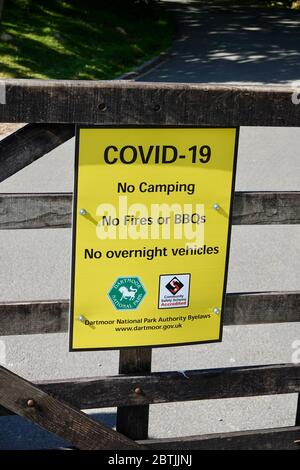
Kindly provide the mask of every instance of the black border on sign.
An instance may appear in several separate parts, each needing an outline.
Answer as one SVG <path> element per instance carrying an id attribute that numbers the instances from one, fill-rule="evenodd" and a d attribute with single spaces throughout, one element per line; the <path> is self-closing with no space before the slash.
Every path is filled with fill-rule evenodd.
<path id="1" fill-rule="evenodd" d="M 74 181 L 73 204 L 72 227 L 72 242 L 71 285 L 70 313 L 69 318 L 69 352 L 82 352 L 89 351 L 112 350 L 139 348 L 156 348 L 180 346 L 215 343 L 221 342 L 223 337 L 224 311 L 228 272 L 228 266 L 231 237 L 232 215 L 232 209 L 235 190 L 236 170 L 238 149 L 240 129 L 240 126 L 222 126 L 214 127 L 210 126 L 176 125 L 93 125 L 76 124 L 75 129 L 75 158 Z M 138 345 L 130 346 L 100 347 L 98 348 L 73 348 L 73 341 L 74 305 L 75 279 L 76 229 L 77 203 L 78 177 L 79 149 L 79 135 L 81 129 L 133 129 L 131 128 L 140 129 L 215 129 L 235 129 L 236 131 L 232 177 L 230 206 L 228 224 L 227 242 L 225 264 L 222 301 L 221 310 L 220 333 L 218 339 L 213 340 L 189 342 L 185 343 L 174 343 L 136 346 Z"/>

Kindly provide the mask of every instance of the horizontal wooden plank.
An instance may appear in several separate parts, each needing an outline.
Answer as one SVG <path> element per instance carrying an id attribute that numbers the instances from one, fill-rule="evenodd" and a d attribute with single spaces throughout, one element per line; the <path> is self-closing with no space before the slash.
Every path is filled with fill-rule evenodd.
<path id="1" fill-rule="evenodd" d="M 71 406 L 49 395 L 21 377 L 14 374 L 0 365 L 0 405 L 19 415 L 24 417 L 43 428 L 60 437 L 77 448 L 83 450 L 101 450 L 105 449 L 110 450 L 114 449 L 133 450 L 144 449 L 138 443 L 95 421 L 80 411 L 72 408 Z"/>
<path id="2" fill-rule="evenodd" d="M 196 370 L 124 375 L 106 377 L 71 379 L 47 382 L 43 381 L 36 384 L 41 390 L 69 403 L 73 406 L 82 409 L 123 406 L 137 406 L 163 403 L 209 399 L 217 399 L 266 395 L 296 393 L 300 391 L 300 367 L 292 364 L 242 367 L 219 369 Z M 142 389 L 142 393 L 135 393 L 136 388 Z M 1 409 L 0 414 L 6 414 L 5 410 Z"/>
<path id="3" fill-rule="evenodd" d="M 40 80 L 13 79 L 0 81 L 0 85 L 5 91 L 5 104 L 0 104 L 0 122 L 21 122 L 84 123 L 108 125 L 115 124 L 218 126 L 300 126 L 300 107 L 293 104 L 291 98 L 294 91 L 292 87 L 278 86 L 248 86 L 135 82 L 127 81 L 92 81 Z"/>
<path id="4" fill-rule="evenodd" d="M 106 407 L 133 406 L 199 400 L 218 399 L 267 395 L 296 393 L 300 392 L 300 365 L 288 364 L 280 365 L 253 366 L 217 369 L 178 371 L 141 374 L 120 375 L 108 377 L 82 378 L 40 382 L 36 384 L 40 389 L 80 409 L 89 409 Z M 8 413 L 3 407 L 0 411 L 0 416 Z M 138 388 L 142 391 L 138 393 L 134 391 Z"/>
<path id="5" fill-rule="evenodd" d="M 299 308 L 300 300 L 300 292 L 270 292 L 268 293 L 241 293 L 227 294 L 226 298 L 224 320 L 224 325 L 238 325 L 276 323 L 296 322 L 300 320 Z M 0 303 L 0 330 L 2 336 L 11 335 L 53 333 L 62 333 L 68 331 L 68 322 L 69 302 L 66 300 L 58 300 L 56 301 L 22 302 L 4 302 Z"/>
<path id="6" fill-rule="evenodd" d="M 40 382 L 36 384 L 43 390 L 81 409 L 122 406 L 134 406 L 194 400 L 215 399 L 280 394 L 296 393 L 300 391 L 300 367 L 292 364 L 259 366 L 204 370 L 179 371 L 141 374 L 121 375 L 113 377 L 104 377 L 77 379 L 49 382 Z M 135 393 L 136 388 L 141 389 L 142 393 Z"/>
<path id="7" fill-rule="evenodd" d="M 74 125 L 50 124 L 28 124 L 18 130 L 4 139 L 0 141 L 0 182 L 11 176 L 22 169 L 43 156 L 72 137 L 75 133 L 75 129 Z M 0 108 L 5 105 L 0 105 Z"/>
<path id="8" fill-rule="evenodd" d="M 72 208 L 72 194 L 65 194 L 53 193 L 51 194 L 0 194 L 0 212 L 1 216 L 0 223 L 0 229 L 34 229 L 57 228 L 67 228 L 71 226 Z"/>
<path id="9" fill-rule="evenodd" d="M 48 194 L 0 194 L 0 210 L 1 216 L 0 225 L 0 229 L 27 229 L 50 228 L 62 228 L 71 227 L 72 203 L 72 194 L 68 193 L 50 193 Z M 236 225 L 247 224 L 300 224 L 300 192 L 237 192 L 234 199 L 232 223 Z"/>
<path id="10" fill-rule="evenodd" d="M 277 292 L 243 293 L 226 294 L 224 318 L 224 325 L 239 325 L 262 324 L 277 323 L 296 322 L 300 322 L 300 314 L 299 310 L 300 300 L 300 292 Z"/>
<path id="11" fill-rule="evenodd" d="M 28 302 L 4 302 L 0 303 L 0 331 L 2 335 L 42 334 L 43 333 L 59 333 L 68 331 L 68 322 L 69 302 L 63 300 L 61 301 L 50 301 Z"/>
<path id="12" fill-rule="evenodd" d="M 226 433 L 213 434 L 185 437 L 162 439 L 151 439 L 139 442 L 150 450 L 163 450 L 167 451 L 188 450 L 300 450 L 300 426 L 297 427 L 276 428 L 270 429 L 254 430 Z"/>
<path id="13" fill-rule="evenodd" d="M 235 225 L 250 225 L 257 224 L 261 225 L 276 224 L 300 224 L 300 191 L 295 191 L 293 192 L 237 192 L 234 197 L 233 212 L 233 218 L 232 223 Z"/>

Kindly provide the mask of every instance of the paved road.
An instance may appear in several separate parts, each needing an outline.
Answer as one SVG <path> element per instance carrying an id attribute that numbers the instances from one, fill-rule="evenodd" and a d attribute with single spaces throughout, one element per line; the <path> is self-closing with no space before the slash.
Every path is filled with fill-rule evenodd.
<path id="1" fill-rule="evenodd" d="M 206 0 L 180 1 L 164 1 L 179 19 L 178 37 L 170 60 L 152 72 L 147 74 L 147 81 L 182 82 L 272 84 L 277 85 L 291 83 L 300 79 L 300 16 L 298 11 L 294 10 L 262 9 L 241 7 L 238 2 L 228 0 L 222 1 Z"/>
<path id="2" fill-rule="evenodd" d="M 300 16 L 294 13 L 269 11 L 267 18 L 264 13 L 237 9 L 232 16 L 218 6 L 204 11 L 199 8 L 200 3 L 180 1 L 172 4 L 173 9 L 189 8 L 179 24 L 179 37 L 172 55 L 168 61 L 143 77 L 146 81 L 239 82 L 288 83 L 300 77 L 299 61 L 300 47 L 298 24 Z M 2 268 L 0 274 L 0 300 L 28 300 L 68 298 L 70 282 L 70 229 L 57 230 L 0 231 L 0 256 Z M 235 399 L 160 405 L 152 406 L 150 416 L 150 435 L 155 437 L 184 435 L 290 425 L 294 423 L 296 395 L 285 396 Z M 294 226 L 250 227 L 233 227 L 229 272 L 228 291 L 300 290 L 300 227 Z M 300 328 L 295 323 L 259 326 L 226 327 L 222 344 L 160 349 L 153 350 L 153 370 L 176 370 L 290 362 L 293 350 L 292 342 L 300 338 Z M 9 368 L 29 379 L 49 379 L 117 374 L 118 352 L 80 353 L 69 353 L 66 334 L 0 337 L 0 361 Z M 260 128 L 241 128 L 237 176 L 237 190 L 300 190 L 300 129 Z M 72 191 L 74 144 L 72 140 L 0 185 L 0 192 L 23 192 Z M 0 437 L 0 449 L 17 448 L 37 448 L 59 446 L 60 442 L 17 417 L 1 418 Z M 115 410 L 94 411 L 96 418 L 113 425 L 115 420 Z M 259 56 L 268 54 L 268 58 L 250 57 L 255 54 Z"/>

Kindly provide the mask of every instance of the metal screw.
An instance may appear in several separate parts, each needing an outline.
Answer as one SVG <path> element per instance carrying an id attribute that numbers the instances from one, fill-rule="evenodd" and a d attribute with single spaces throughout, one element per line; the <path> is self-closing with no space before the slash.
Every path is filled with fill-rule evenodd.
<path id="1" fill-rule="evenodd" d="M 215 203 L 213 206 L 213 209 L 217 210 L 221 209 L 220 208 L 219 204 Z"/>
<path id="2" fill-rule="evenodd" d="M 137 387 L 137 389 L 136 387 L 134 391 L 137 395 L 141 395 L 143 393 L 141 388 L 140 387 Z"/>
<path id="3" fill-rule="evenodd" d="M 216 307 L 216 308 L 213 309 L 213 311 L 215 314 L 219 314 L 220 313 L 220 309 Z"/>
<path id="4" fill-rule="evenodd" d="M 34 407 L 35 405 L 35 401 L 33 399 L 29 399 L 27 402 L 27 406 L 30 407 Z"/>
<path id="5" fill-rule="evenodd" d="M 85 317 L 82 315 L 81 314 L 78 318 L 79 321 L 84 322 L 85 321 Z"/>
<path id="6" fill-rule="evenodd" d="M 80 210 L 80 215 L 82 215 L 83 216 L 87 214 L 87 211 L 83 208 L 81 209 Z"/>

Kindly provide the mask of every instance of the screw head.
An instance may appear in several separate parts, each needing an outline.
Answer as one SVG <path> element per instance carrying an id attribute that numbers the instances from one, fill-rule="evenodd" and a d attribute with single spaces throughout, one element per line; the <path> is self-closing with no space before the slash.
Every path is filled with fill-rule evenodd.
<path id="1" fill-rule="evenodd" d="M 32 399 L 28 399 L 27 402 L 27 406 L 30 407 L 34 407 L 35 405 L 35 401 Z"/>
<path id="2" fill-rule="evenodd" d="M 80 215 L 84 216 L 85 214 L 86 216 L 87 212 L 84 208 L 81 208 L 80 211 Z"/>
<path id="3" fill-rule="evenodd" d="M 79 321 L 84 322 L 85 321 L 85 317 L 82 315 L 81 314 L 78 318 Z"/>
<path id="4" fill-rule="evenodd" d="M 216 306 L 213 310 L 213 311 L 215 314 L 219 314 L 220 313 L 220 309 L 217 307 Z"/>
<path id="5" fill-rule="evenodd" d="M 220 209 L 220 207 L 218 203 L 216 203 L 213 205 L 213 209 L 218 210 Z"/>
<path id="6" fill-rule="evenodd" d="M 140 387 L 136 387 L 134 391 L 137 395 L 141 395 L 143 393 L 141 388 Z"/>

